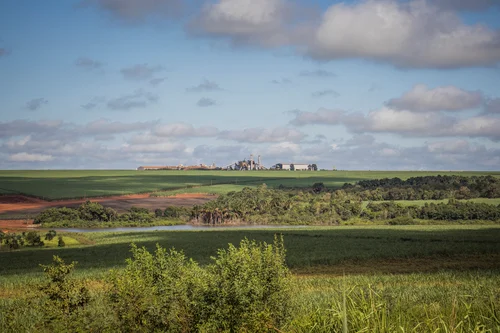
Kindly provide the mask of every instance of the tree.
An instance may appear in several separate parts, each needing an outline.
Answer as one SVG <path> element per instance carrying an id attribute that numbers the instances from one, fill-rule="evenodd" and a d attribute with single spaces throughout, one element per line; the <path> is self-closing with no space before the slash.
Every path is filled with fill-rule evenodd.
<path id="1" fill-rule="evenodd" d="M 58 247 L 65 247 L 66 244 L 65 243 L 62 236 L 59 236 L 58 239 Z"/>
<path id="2" fill-rule="evenodd" d="M 50 241 L 56 236 L 57 232 L 54 230 L 49 230 L 45 235 L 45 240 Z"/>

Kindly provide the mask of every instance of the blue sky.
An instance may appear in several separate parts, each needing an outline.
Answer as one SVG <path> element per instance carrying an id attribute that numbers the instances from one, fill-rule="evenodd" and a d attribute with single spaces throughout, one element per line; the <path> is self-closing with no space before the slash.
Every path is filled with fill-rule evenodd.
<path id="1" fill-rule="evenodd" d="M 266 167 L 281 162 L 316 163 L 322 168 L 356 169 L 463 170 L 499 170 L 500 163 L 500 14 L 498 1 L 490 0 L 418 0 L 302 1 L 280 0 L 216 0 L 212 1 L 144 0 L 6 1 L 0 3 L 0 169 L 91 168 L 134 168 L 140 165 L 215 164 L 224 166 L 253 154 L 261 156 Z"/>

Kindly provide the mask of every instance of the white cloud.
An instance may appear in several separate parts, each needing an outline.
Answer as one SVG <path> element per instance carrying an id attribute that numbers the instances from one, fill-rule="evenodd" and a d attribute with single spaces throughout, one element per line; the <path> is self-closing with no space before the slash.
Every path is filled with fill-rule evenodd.
<path id="1" fill-rule="evenodd" d="M 282 45 L 287 41 L 289 37 L 286 33 L 284 28 L 290 9 L 290 4 L 284 0 L 220 0 L 215 3 L 207 2 L 202 11 L 191 23 L 191 31 L 196 34 L 206 35 L 220 37 L 226 37 L 230 39 L 235 43 L 249 43 L 268 46 Z"/>
<path id="2" fill-rule="evenodd" d="M 210 126 L 205 126 L 197 128 L 190 124 L 182 123 L 175 123 L 173 124 L 164 124 L 156 126 L 154 130 L 154 134 L 161 137 L 212 137 L 216 136 L 219 132 L 217 128 Z"/>
<path id="3" fill-rule="evenodd" d="M 500 33 L 482 25 L 466 25 L 454 12 L 441 10 L 437 7 L 432 6 L 430 1 L 416 0 L 408 2 L 400 2 L 393 0 L 364 0 L 352 4 L 340 3 L 333 5 L 325 12 L 317 29 L 307 48 L 307 54 L 316 59 L 329 60 L 344 58 L 362 58 L 391 63 L 401 67 L 424 68 L 451 68 L 496 65 L 500 60 Z"/>
<path id="4" fill-rule="evenodd" d="M 486 113 L 495 114 L 500 114 L 500 98 L 496 98 L 492 99 L 489 99 L 485 104 L 485 111 Z"/>
<path id="5" fill-rule="evenodd" d="M 400 98 L 392 99 L 387 102 L 388 106 L 393 108 L 402 110 L 419 111 L 427 112 L 428 111 L 457 111 L 471 109 L 481 106 L 483 99 L 482 93 L 477 91 L 466 91 L 453 86 L 445 86 L 432 89 L 428 88 L 426 85 L 420 84 L 414 86 L 411 90 L 407 92 Z"/>
<path id="6" fill-rule="evenodd" d="M 32 154 L 21 152 L 23 153 L 18 153 L 10 155 L 8 158 L 9 161 L 16 162 L 43 162 L 52 161 L 53 159 L 54 158 L 50 155 L 42 154 Z"/>
<path id="7" fill-rule="evenodd" d="M 305 134 L 297 130 L 292 128 L 279 127 L 273 129 L 255 128 L 251 128 L 240 130 L 231 130 L 221 131 L 218 136 L 219 139 L 232 140 L 239 142 L 259 143 L 282 142 L 288 141 L 291 142 L 298 142 L 305 138 Z"/>

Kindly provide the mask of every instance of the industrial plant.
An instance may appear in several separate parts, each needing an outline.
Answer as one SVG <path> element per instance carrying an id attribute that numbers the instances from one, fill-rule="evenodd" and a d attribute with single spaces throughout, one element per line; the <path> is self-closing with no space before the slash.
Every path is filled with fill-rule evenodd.
<path id="1" fill-rule="evenodd" d="M 140 171 L 163 170 L 233 170 L 242 171 L 265 170 L 277 170 L 300 171 L 317 171 L 318 169 L 316 164 L 298 163 L 277 163 L 268 169 L 261 163 L 261 155 L 257 155 L 257 161 L 253 160 L 255 155 L 251 154 L 249 159 L 243 159 L 223 167 L 218 167 L 214 164 L 208 165 L 203 164 L 186 166 L 180 164 L 176 166 L 141 166 L 136 169 Z"/>

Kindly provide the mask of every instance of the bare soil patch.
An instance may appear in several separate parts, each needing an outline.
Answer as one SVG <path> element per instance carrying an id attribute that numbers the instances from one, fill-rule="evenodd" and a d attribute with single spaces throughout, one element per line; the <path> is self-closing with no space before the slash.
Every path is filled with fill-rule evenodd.
<path id="1" fill-rule="evenodd" d="M 34 198 L 18 195 L 12 195 L 0 196 L 0 214 L 9 215 L 16 215 L 33 216 L 46 209 L 52 207 L 66 207 L 73 208 L 77 207 L 87 200 L 98 202 L 107 207 L 111 207 L 121 213 L 125 212 L 133 206 L 153 210 L 158 208 L 163 209 L 169 206 L 191 206 L 203 204 L 215 198 L 213 195 L 190 193 L 167 197 L 150 197 L 149 194 L 141 194 L 107 197 L 83 199 L 56 201 L 49 202 Z"/>

